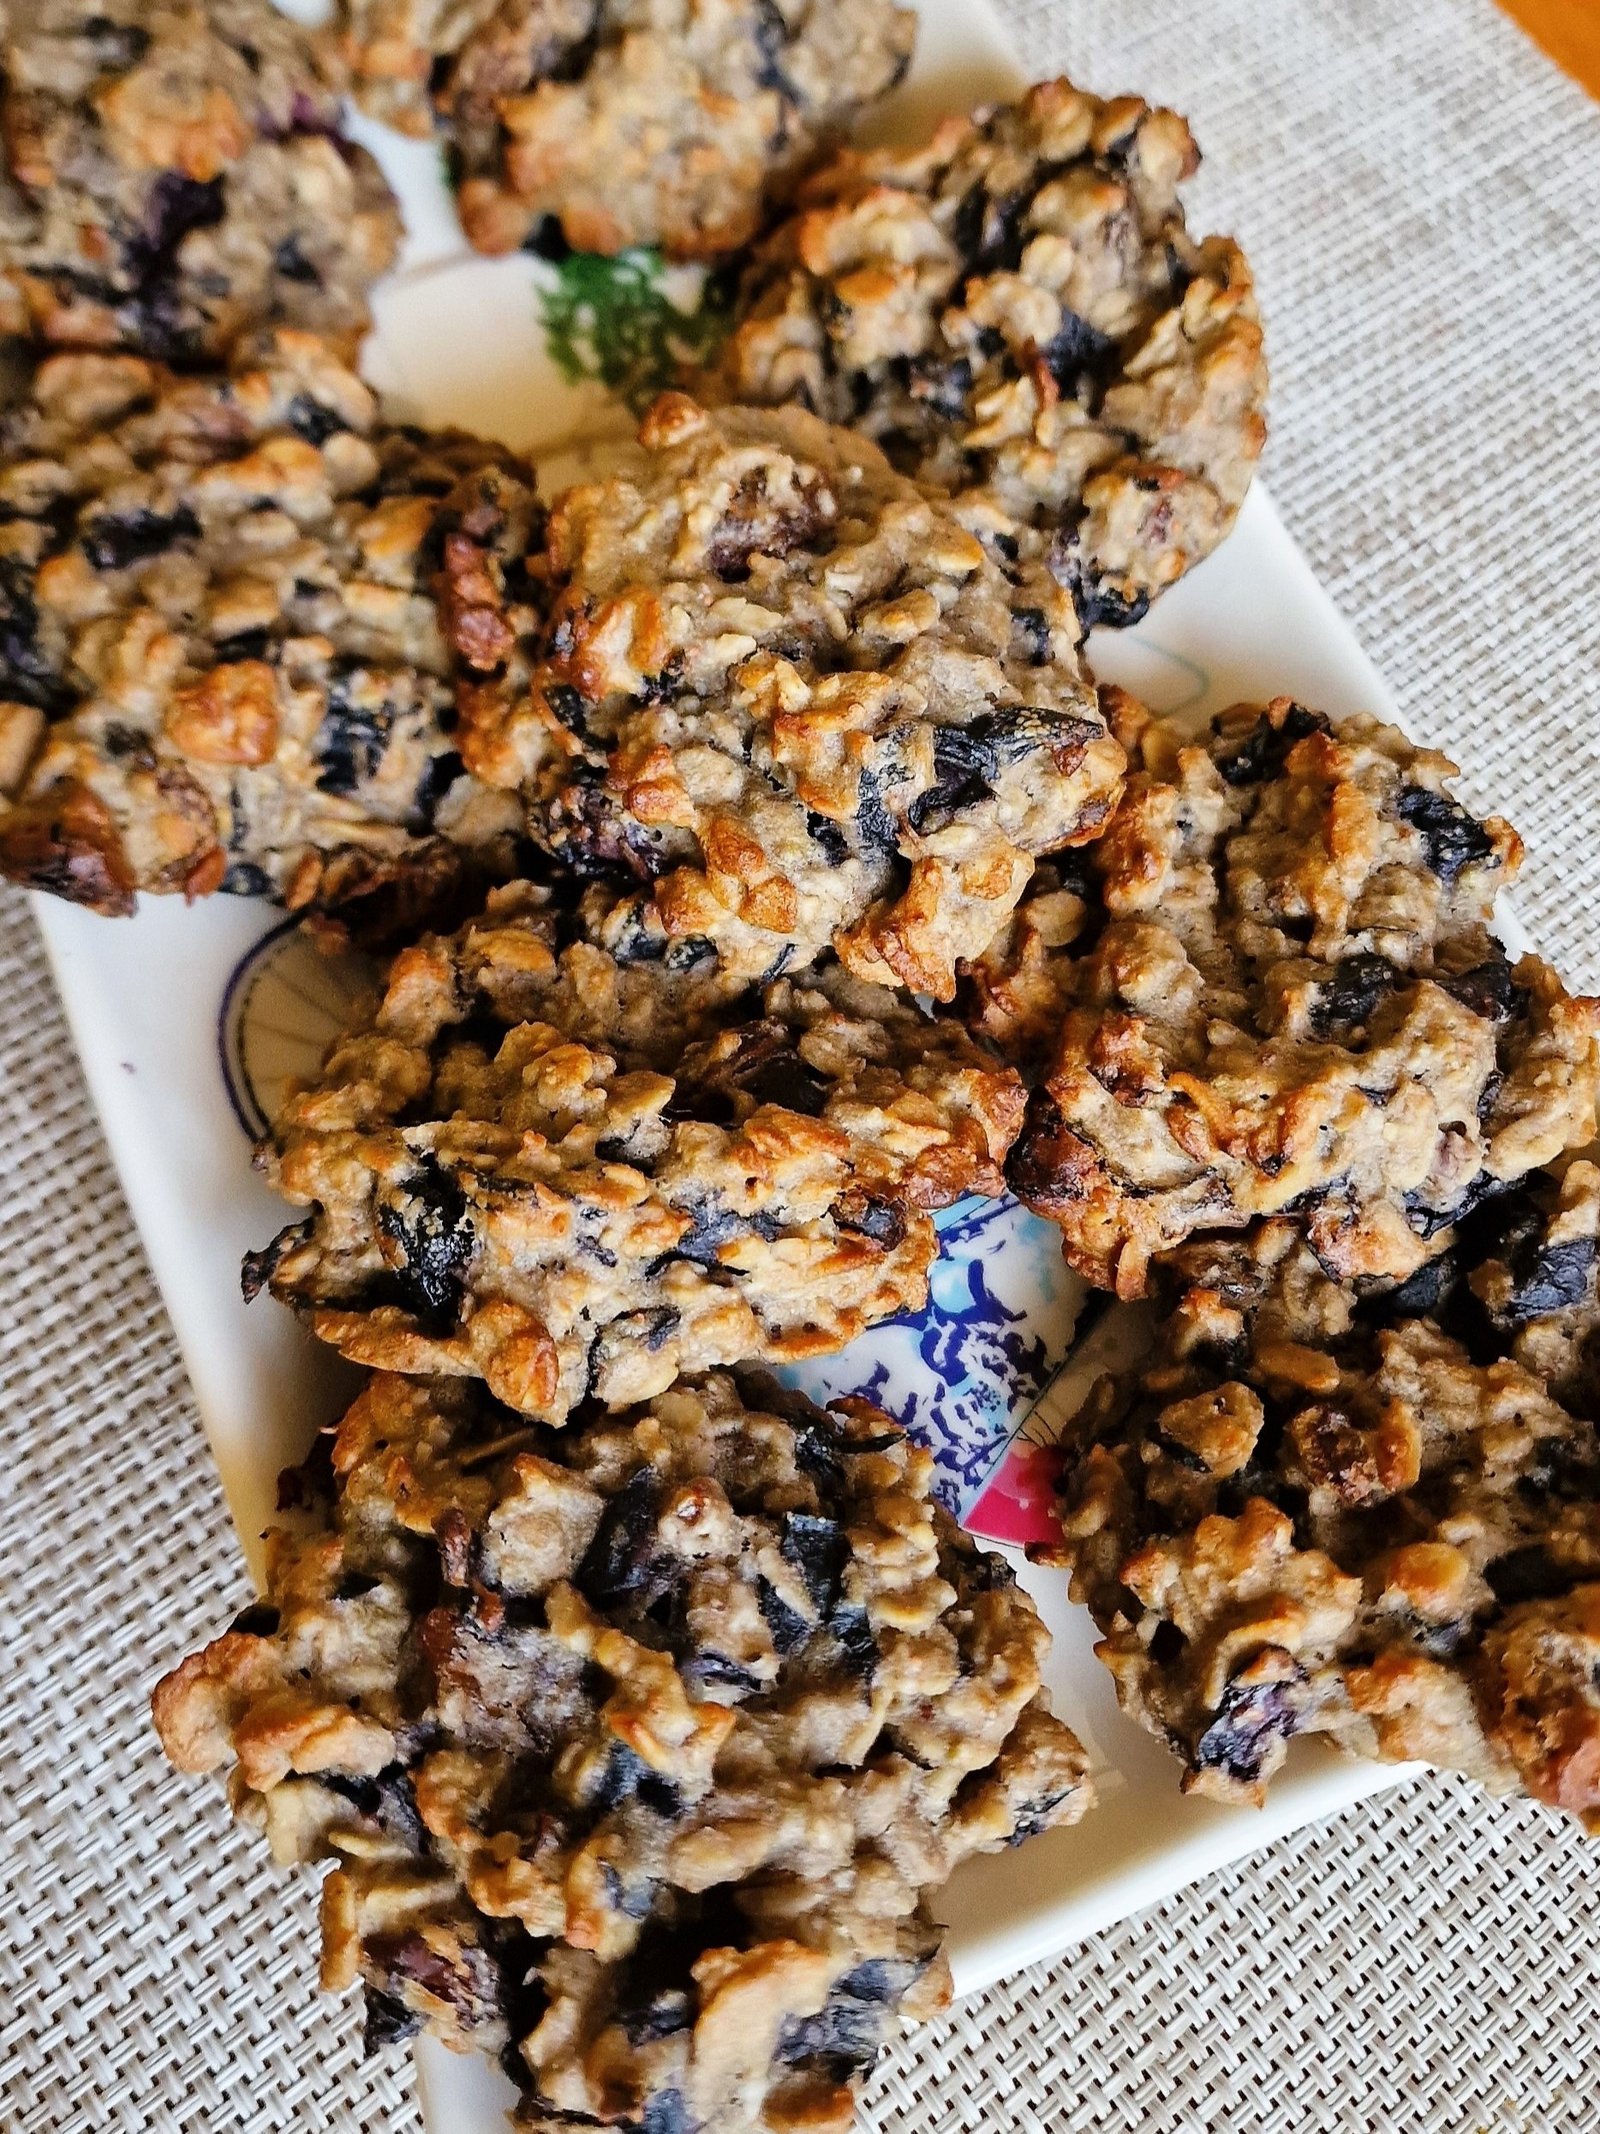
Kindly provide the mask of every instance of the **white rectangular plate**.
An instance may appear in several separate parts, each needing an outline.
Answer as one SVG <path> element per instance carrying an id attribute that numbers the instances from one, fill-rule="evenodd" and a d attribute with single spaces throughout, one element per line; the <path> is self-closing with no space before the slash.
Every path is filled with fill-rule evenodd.
<path id="1" fill-rule="evenodd" d="M 218 898 L 196 908 L 147 898 L 135 919 L 114 923 L 42 898 L 36 914 L 116 1165 L 164 1297 L 251 1566 L 274 1507 L 276 1475 L 347 1393 L 353 1375 L 310 1343 L 285 1310 L 240 1300 L 239 1259 L 274 1234 L 285 1212 L 250 1173 L 248 1136 L 237 1110 L 284 1072 L 309 1071 L 345 996 L 343 975 L 281 934 L 282 916 L 254 903 Z M 1093 1749 L 1101 1804 L 1085 1824 L 964 1869 L 945 1897 L 957 1989 L 971 1993 L 1266 1843 L 1396 1782 L 1399 1772 L 1354 1764 L 1315 1744 L 1300 1744 L 1262 1812 L 1180 1798 L 1172 1758 L 1118 1712 L 1085 1616 L 1066 1601 L 1060 1576 L 1023 1569 L 1057 1637 L 1050 1678 L 1057 1706 Z M 381 293 L 367 370 L 404 415 L 459 422 L 535 450 L 554 478 L 585 458 L 584 438 L 619 431 L 618 409 L 594 383 L 573 385 L 548 354 L 540 307 L 560 276 L 532 258 L 487 262 L 464 254 L 434 149 L 361 125 L 401 192 L 411 232 L 404 269 Z M 1008 1207 L 992 1220 L 956 1210 L 942 1303 L 922 1323 L 883 1330 L 803 1381 L 824 1391 L 871 1383 L 934 1440 L 951 1500 L 970 1511 L 1003 1442 L 1068 1352 L 1080 1291 L 1062 1272 L 1053 1233 Z M 1234 700 L 1291 694 L 1334 712 L 1394 712 L 1389 695 L 1257 487 L 1230 541 L 1132 632 L 1096 636 L 1095 666 L 1162 709 L 1198 718 Z M 986 0 L 925 0 L 918 65 L 876 130 L 905 134 L 937 112 L 1012 89 L 1021 78 Z M 498 2076 L 429 2047 L 419 2057 L 424 2102 L 434 2134 L 491 2134 L 508 2093 Z M 161 1625 L 151 1625 L 151 1652 L 167 1662 Z"/>

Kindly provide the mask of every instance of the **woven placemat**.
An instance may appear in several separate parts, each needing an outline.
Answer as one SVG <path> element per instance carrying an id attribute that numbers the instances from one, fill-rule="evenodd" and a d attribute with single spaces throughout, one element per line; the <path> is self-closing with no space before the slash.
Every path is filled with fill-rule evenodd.
<path id="1" fill-rule="evenodd" d="M 1010 11 L 1027 66 L 1179 103 L 1208 151 L 1199 214 L 1244 238 L 1262 282 L 1276 376 L 1272 488 L 1321 575 L 1419 725 L 1450 740 L 1476 798 L 1513 816 L 1533 849 L 1521 905 L 1534 936 L 1580 982 L 1600 978 L 1592 926 L 1600 848 L 1600 381 L 1594 356 L 1600 246 L 1600 113 L 1483 0 L 1014 0 Z M 405 2056 L 361 2062 L 352 2008 L 320 2002 L 312 1985 L 315 1876 L 272 1873 L 208 1787 L 169 1778 L 148 1736 L 144 1699 L 153 1674 L 227 1617 L 246 1583 L 169 1330 L 121 1201 L 22 900 L 0 899 L 0 1215 L 6 1275 L 0 1378 L 6 1436 L 0 1566 L 7 1635 L 0 1750 L 5 1906 L 0 1945 L 0 2122 L 10 2134 L 416 2128 Z M 1428 1781 L 1309 1832 L 1007 1984 L 906 2041 L 875 2078 L 866 2121 L 881 2129 L 1357 2130 L 1590 2134 L 1596 2115 L 1583 2069 L 1600 1982 L 1600 1854 L 1534 1808 L 1490 1806 L 1465 1786 Z"/>

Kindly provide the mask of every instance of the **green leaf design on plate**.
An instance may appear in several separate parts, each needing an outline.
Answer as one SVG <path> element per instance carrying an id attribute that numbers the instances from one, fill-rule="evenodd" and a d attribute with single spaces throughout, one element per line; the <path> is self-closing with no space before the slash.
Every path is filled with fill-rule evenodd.
<path id="1" fill-rule="evenodd" d="M 554 268 L 554 280 L 538 294 L 549 357 L 571 383 L 594 379 L 639 411 L 678 377 L 681 367 L 703 363 L 715 353 L 730 324 L 731 292 L 724 278 L 693 267 L 669 268 L 654 248 L 633 248 L 614 257 L 572 252 Z"/>

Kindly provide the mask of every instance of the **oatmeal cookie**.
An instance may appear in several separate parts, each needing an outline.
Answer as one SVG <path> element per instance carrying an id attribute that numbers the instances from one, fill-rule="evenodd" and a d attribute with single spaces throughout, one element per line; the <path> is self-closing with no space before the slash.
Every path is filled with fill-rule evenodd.
<path id="1" fill-rule="evenodd" d="M 413 131 L 426 130 L 429 101 L 451 141 L 462 224 L 471 243 L 488 254 L 508 253 L 526 245 L 614 254 L 636 245 L 659 245 L 674 258 L 709 258 L 735 251 L 756 233 L 768 208 L 860 110 L 893 89 L 909 64 L 917 16 L 887 0 L 344 0 L 342 49 L 364 104 Z"/>
<path id="2" fill-rule="evenodd" d="M 1068 1261 L 1089 1279 L 1129 1297 L 1143 1292 L 1149 1256 L 1203 1230 L 1240 1227 L 1257 1215 L 1293 1214 L 1328 1267 L 1346 1278 L 1407 1276 L 1442 1245 L 1465 1212 L 1595 1134 L 1600 1001 L 1568 996 L 1555 972 L 1531 955 L 1512 966 L 1489 929 L 1494 898 L 1516 873 L 1520 842 L 1502 819 L 1475 820 L 1449 793 L 1452 764 L 1369 717 L 1339 723 L 1284 699 L 1219 715 L 1204 742 L 1184 746 L 1152 724 L 1124 803 L 1087 863 L 1093 899 L 1066 904 L 1050 885 L 1038 925 L 1015 924 L 1015 976 L 987 968 L 973 998 L 975 1025 L 996 1035 L 1014 1018 L 1025 1046 L 1059 988 L 1058 1030 L 1009 1173 L 1018 1197 L 1062 1226 Z"/>
<path id="3" fill-rule="evenodd" d="M 629 932 L 559 948 L 536 892 L 496 898 L 481 921 L 401 952 L 372 1023 L 334 1045 L 319 1081 L 288 1096 L 262 1160 L 273 1185 L 308 1214 L 247 1263 L 247 1292 L 266 1284 L 350 1359 L 388 1369 L 481 1376 L 508 1406 L 555 1424 L 589 1396 L 613 1406 L 654 1396 L 681 1371 L 752 1358 L 775 1361 L 834 1351 L 872 1323 L 921 1306 L 937 1241 L 929 1213 L 972 1191 L 994 1192 L 1023 1108 L 1021 1084 L 950 1021 L 927 1018 L 905 997 L 831 968 L 735 999 L 712 962 Z"/>
<path id="4" fill-rule="evenodd" d="M 1090 1799 L 1085 1756 L 1039 1686 L 1047 1632 L 1001 1559 L 978 1551 L 928 1496 L 932 1461 L 864 1401 L 825 1412 L 754 1373 L 683 1380 L 644 1409 L 550 1433 L 497 1406 L 478 1385 L 377 1376 L 327 1442 L 331 1498 L 309 1535 L 271 1535 L 266 1599 L 156 1686 L 153 1715 L 169 1757 L 186 1772 L 232 1765 L 231 1800 L 282 1860 L 333 1860 L 322 1904 L 324 1984 L 364 1984 L 369 2040 L 432 2032 L 505 2055 L 532 2127 L 848 2128 L 852 2083 L 904 2016 L 941 2006 L 948 1987 L 924 1896 L 964 1858 L 1077 1819 Z"/>
<path id="5" fill-rule="evenodd" d="M 1461 1769 L 1498 1792 L 1517 1788 L 1600 1827 L 1600 1449 L 1593 1422 L 1572 1412 L 1499 1341 L 1465 1346 L 1427 1313 L 1433 1285 L 1422 1280 L 1361 1300 L 1332 1280 L 1290 1225 L 1271 1221 L 1241 1239 L 1185 1246 L 1165 1271 L 1174 1293 L 1148 1363 L 1124 1383 L 1101 1382 L 1079 1422 L 1061 1513 L 1074 1595 L 1092 1607 L 1123 1707 L 1170 1741 L 1185 1761 L 1185 1788 L 1223 1799 L 1258 1801 L 1294 1735 L 1322 1731 L 1358 1755 Z"/>
<path id="6" fill-rule="evenodd" d="M 1023 890 L 1035 855 L 1096 836 L 1120 792 L 1123 752 L 1109 734 L 1079 656 L 1072 605 L 1044 570 L 999 569 L 948 513 L 891 470 L 873 445 L 796 410 L 708 412 L 670 393 L 646 416 L 637 465 L 566 494 L 551 511 L 544 573 L 549 619 L 538 644 L 488 656 L 462 704 L 462 749 L 471 770 L 525 795 L 534 835 L 575 870 L 645 880 L 669 935 L 710 941 L 731 971 L 750 979 L 833 949 L 858 976 L 950 998 L 958 959 L 982 953 Z"/>
<path id="7" fill-rule="evenodd" d="M 0 783 L 0 868 L 12 878 L 113 914 L 131 912 L 136 890 L 276 894 L 293 907 L 418 899 L 458 877 L 469 856 L 499 866 L 521 830 L 515 804 L 466 774 L 453 739 L 455 670 L 432 590 L 442 555 L 485 497 L 531 516 L 531 478 L 495 446 L 382 426 L 369 390 L 315 337 L 284 330 L 241 352 L 229 372 L 187 378 L 133 355 L 59 354 L 42 361 L 25 398 L 0 419 Z"/>
<path id="8" fill-rule="evenodd" d="M 399 211 L 373 158 L 339 134 L 338 82 L 314 54 L 303 32 L 265 0 L 2 0 L 0 17 L 0 309 L 7 328 L 56 345 L 128 349 L 169 362 L 191 363 L 224 355 L 242 332 L 282 324 L 313 330 L 352 349 L 368 323 L 367 290 L 394 258 L 400 235 Z"/>
<path id="9" fill-rule="evenodd" d="M 1019 528 L 1042 535 L 1056 573 L 1073 589 L 1085 625 L 1135 622 L 1155 597 L 1212 550 L 1232 526 L 1264 444 L 1267 373 L 1250 271 L 1232 240 L 1190 236 L 1178 192 L 1200 158 L 1183 118 L 1130 97 L 1103 102 L 1058 79 L 1034 86 L 1021 101 L 945 122 L 922 149 L 844 153 L 807 182 L 794 214 L 761 244 L 743 282 L 720 374 L 723 390 L 746 403 L 795 402 L 874 437 L 898 466 L 959 496 L 958 512 L 993 544 L 1014 544 Z"/>

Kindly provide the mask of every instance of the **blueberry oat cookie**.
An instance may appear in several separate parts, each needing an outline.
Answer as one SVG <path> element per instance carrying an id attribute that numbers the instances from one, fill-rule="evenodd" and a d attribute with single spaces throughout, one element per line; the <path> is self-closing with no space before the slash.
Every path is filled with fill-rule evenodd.
<path id="1" fill-rule="evenodd" d="M 895 86 L 909 62 L 917 17 L 885 0 L 490 0 L 345 0 L 343 44 L 359 97 L 378 113 L 422 130 L 426 91 L 451 142 L 462 224 L 475 247 L 498 255 L 531 243 L 613 255 L 634 245 L 659 245 L 674 258 L 711 258 L 738 249 L 756 233 L 767 209 L 859 111 Z"/>
<path id="2" fill-rule="evenodd" d="M 1052 885 L 1038 925 L 1016 924 L 1017 978 L 986 968 L 975 993 L 975 1026 L 1002 1037 L 1009 1017 L 1034 1036 L 1058 987 L 1059 1026 L 1008 1173 L 1018 1196 L 1062 1226 L 1068 1261 L 1089 1279 L 1129 1297 L 1143 1293 L 1150 1256 L 1200 1231 L 1241 1227 L 1256 1215 L 1292 1214 L 1329 1270 L 1345 1278 L 1406 1277 L 1441 1246 L 1464 1213 L 1595 1134 L 1600 1002 L 1568 996 L 1555 972 L 1531 955 L 1512 966 L 1489 929 L 1495 895 L 1514 877 L 1521 846 L 1507 823 L 1473 818 L 1449 793 L 1452 764 L 1369 717 L 1340 723 L 1286 700 L 1222 713 L 1202 742 L 1184 746 L 1157 724 L 1144 732 L 1144 762 L 1075 891 Z"/>
<path id="3" fill-rule="evenodd" d="M 752 998 L 733 1000 L 714 964 L 633 932 L 562 947 L 538 898 L 511 891 L 454 938 L 432 937 L 398 955 L 373 1022 L 334 1045 L 318 1082 L 288 1096 L 262 1160 L 273 1185 L 307 1214 L 248 1262 L 246 1280 L 306 1312 L 313 1330 L 354 1360 L 386 1369 L 479 1376 L 513 1409 L 557 1424 L 590 1396 L 614 1407 L 655 1395 L 683 1370 L 753 1358 L 775 1361 L 834 1351 L 871 1324 L 922 1304 L 937 1239 L 928 1213 L 972 1191 L 999 1191 L 1004 1154 L 1022 1116 L 1022 1085 L 951 1022 L 928 1019 L 905 997 L 833 970 L 773 982 Z"/>
<path id="4" fill-rule="evenodd" d="M 241 332 L 283 323 L 312 330 L 352 347 L 368 324 L 368 287 L 392 262 L 401 232 L 398 210 L 374 161 L 339 133 L 338 86 L 297 27 L 265 0 L 3 0 L 0 9 L 0 310 L 7 328 L 53 344 L 127 349 L 185 364 L 224 355 Z"/>
<path id="5" fill-rule="evenodd" d="M 577 871 L 643 879 L 671 937 L 709 940 L 730 970 L 750 979 L 833 949 L 856 974 L 949 999 L 959 959 L 982 952 L 1022 891 L 1035 855 L 1096 836 L 1120 791 L 1123 753 L 1108 732 L 1078 655 L 1072 606 L 1045 570 L 1000 569 L 942 507 L 892 471 L 872 444 L 796 410 L 709 412 L 670 393 L 646 417 L 636 466 L 570 492 L 552 509 L 543 575 L 550 610 L 541 642 L 464 700 L 461 749 L 475 773 L 525 794 L 534 835 Z"/>
<path id="6" fill-rule="evenodd" d="M 738 401 L 795 402 L 874 437 L 898 466 L 959 495 L 961 517 L 1002 549 L 1028 528 L 1045 536 L 1053 568 L 1074 591 L 1085 623 L 1124 624 L 1217 545 L 1233 524 L 1263 447 L 1267 374 L 1250 270 L 1232 240 L 1190 236 L 1179 190 L 1200 159 L 1184 119 L 1131 98 L 1101 101 L 1058 79 L 1034 86 L 1021 101 L 947 121 L 920 150 L 845 152 L 807 182 L 794 214 L 763 242 L 746 274 L 722 368 L 722 386 Z"/>
<path id="7" fill-rule="evenodd" d="M 1169 1308 L 1148 1363 L 1126 1382 L 1101 1381 L 1080 1420 L 1061 1513 L 1074 1594 L 1092 1607 L 1123 1706 L 1169 1740 L 1186 1762 L 1185 1787 L 1222 1799 L 1258 1800 L 1294 1735 L 1322 1731 L 1359 1755 L 1460 1768 L 1495 1790 L 1521 1789 L 1600 1827 L 1600 1449 L 1593 1421 L 1574 1413 L 1480 1321 L 1460 1339 L 1434 1317 L 1435 1274 L 1363 1299 L 1330 1278 L 1292 1226 L 1275 1220 L 1238 1239 L 1185 1246 L 1164 1269 Z"/>
<path id="8" fill-rule="evenodd" d="M 135 891 L 274 893 L 295 907 L 399 896 L 453 879 L 471 852 L 487 863 L 521 831 L 515 805 L 465 774 L 453 740 L 455 664 L 434 599 L 443 552 L 483 499 L 523 506 L 531 479 L 476 439 L 384 428 L 368 389 L 315 337 L 285 330 L 241 351 L 230 371 L 186 378 L 134 355 L 54 355 L 39 365 L 27 397 L 0 419 L 0 788 L 0 869 L 13 878 L 113 914 L 132 911 Z"/>
<path id="9" fill-rule="evenodd" d="M 966 1857 L 1077 1819 L 1090 1799 L 1084 1754 L 1039 1687 L 1046 1631 L 1002 1560 L 976 1550 L 928 1496 L 931 1460 L 864 1401 L 824 1412 L 755 1373 L 683 1380 L 644 1408 L 551 1434 L 496 1405 L 478 1385 L 377 1376 L 327 1442 L 330 1498 L 309 1535 L 271 1535 L 266 1599 L 157 1685 L 152 1708 L 167 1754 L 189 1772 L 231 1765 L 232 1805 L 282 1860 L 332 1860 L 322 1903 L 324 1984 L 364 1984 L 369 2042 L 428 2030 L 500 2054 L 523 2090 L 525 2126 L 741 2129 L 849 2127 L 852 2082 L 904 2016 L 940 2007 L 949 1989 L 924 1895 Z"/>

